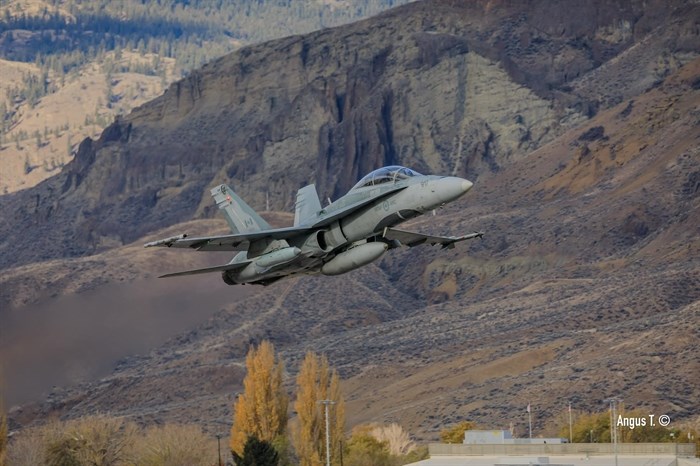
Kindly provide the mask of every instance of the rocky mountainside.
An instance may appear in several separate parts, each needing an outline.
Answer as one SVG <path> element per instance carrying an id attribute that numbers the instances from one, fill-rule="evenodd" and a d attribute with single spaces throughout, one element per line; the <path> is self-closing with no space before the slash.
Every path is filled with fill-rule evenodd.
<path id="1" fill-rule="evenodd" d="M 625 88 L 638 89 L 682 65 L 698 50 L 692 6 L 625 2 L 589 2 L 575 10 L 540 1 L 518 3 L 482 2 L 443 2 L 412 3 L 367 21 L 249 47 L 214 62 L 171 86 L 163 96 L 142 106 L 106 129 L 98 140 L 84 140 L 74 159 L 61 174 L 34 189 L 0 198 L 2 209 L 12 221 L 0 224 L 0 234 L 9 240 L 0 245 L 0 265 L 7 266 L 67 256 L 83 255 L 130 242 L 155 229 L 197 217 L 214 215 L 205 187 L 227 179 L 255 207 L 262 208 L 268 196 L 274 209 L 290 210 L 297 189 L 306 182 L 315 182 L 322 197 L 341 195 L 359 176 L 382 164 L 403 163 L 424 172 L 461 174 L 475 178 L 485 171 L 493 171 L 536 148 L 604 106 L 626 97 L 619 84 L 610 83 L 607 95 L 594 95 L 596 79 L 608 82 L 605 64 L 614 59 L 623 62 Z M 645 47 L 641 41 L 651 41 L 655 47 Z M 625 50 L 635 55 L 627 61 Z"/>
<path id="2" fill-rule="evenodd" d="M 166 86 L 207 62 L 246 45 L 347 23 L 374 15 L 407 0 L 342 0 L 330 2 L 303 0 L 276 3 L 240 0 L 228 2 L 166 0 L 154 3 L 131 0 L 64 0 L 60 2 L 40 0 L 14 0 L 0 2 L 0 150 L 4 166 L 0 173 L 0 193 L 4 194 L 32 187 L 59 172 L 65 163 L 71 160 L 80 141 L 87 137 L 96 138 L 114 118 L 162 94 Z"/>
<path id="3" fill-rule="evenodd" d="M 0 224 L 4 303 L 32 303 L 31 282 L 70 291 L 98 287 L 106 269 L 129 281 L 192 258 L 135 254 L 135 244 L 151 236 L 206 227 L 214 211 L 205 189 L 224 179 L 259 209 L 268 195 L 273 209 L 289 210 L 297 187 L 315 181 L 322 196 L 338 196 L 363 173 L 384 164 L 401 163 L 426 172 L 464 175 L 477 182 L 471 194 L 433 217 L 416 220 L 411 228 L 436 232 L 485 230 L 487 237 L 449 252 L 428 249 L 392 252 L 380 264 L 339 277 L 293 279 L 224 305 L 208 322 L 172 340 L 147 356 L 125 359 L 110 376 L 74 389 L 56 390 L 46 402 L 13 411 L 13 420 L 22 425 L 55 412 L 71 417 L 104 409 L 148 422 L 165 419 L 198 420 L 213 430 L 230 421 L 230 401 L 242 377 L 241 361 L 249 343 L 269 337 L 282 349 L 292 371 L 306 348 L 326 352 L 345 378 L 352 422 L 396 419 L 422 438 L 432 438 L 443 424 L 467 417 L 492 428 L 523 423 L 524 406 L 532 401 L 539 430 L 570 400 L 584 410 L 596 410 L 609 395 L 622 395 L 627 403 L 683 420 L 700 413 L 695 342 L 700 332 L 699 211 L 700 66 L 697 5 L 631 2 L 584 2 L 574 8 L 559 8 L 555 2 L 473 2 L 423 1 L 353 25 L 250 47 L 214 62 L 109 127 L 97 141 L 84 140 L 75 160 L 59 175 L 33 189 L 0 198 L 7 223 Z M 80 283 L 67 279 L 74 264 L 85 268 Z M 186 278 L 182 284 L 173 297 L 188 295 Z"/>

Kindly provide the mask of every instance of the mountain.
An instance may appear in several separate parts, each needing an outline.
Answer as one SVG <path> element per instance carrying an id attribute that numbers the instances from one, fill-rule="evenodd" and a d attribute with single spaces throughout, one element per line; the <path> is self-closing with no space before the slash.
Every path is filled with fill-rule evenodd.
<path id="1" fill-rule="evenodd" d="M 169 87 L 166 93 L 115 122 L 96 140 L 87 139 L 61 173 L 31 189 L 0 197 L 0 207 L 10 221 L 0 225 L 3 302 L 15 306 L 42 301 L 31 289 L 100 292 L 101 282 L 143 280 L 182 261 L 204 260 L 135 250 L 142 241 L 165 234 L 213 229 L 207 187 L 226 180 L 255 207 L 290 211 L 297 188 L 314 181 L 322 196 L 338 197 L 364 172 L 398 162 L 428 173 L 457 174 L 475 180 L 475 188 L 460 202 L 412 223 L 411 228 L 432 232 L 486 231 L 486 238 L 449 252 L 432 250 L 393 251 L 378 264 L 341 277 L 292 279 L 220 305 L 207 321 L 169 341 L 147 355 L 123 359 L 109 376 L 75 387 L 55 390 L 46 401 L 13 411 L 13 421 L 24 425 L 54 412 L 72 417 L 98 410 L 131 416 L 144 422 L 175 419 L 201 422 L 213 430 L 230 421 L 230 403 L 242 377 L 242 360 L 249 343 L 268 337 L 283 351 L 291 372 L 307 348 L 325 352 L 344 378 L 351 422 L 397 420 L 422 439 L 433 438 L 443 425 L 466 417 L 489 427 L 521 424 L 525 404 L 536 406 L 535 428 L 544 430 L 568 401 L 585 410 L 603 409 L 602 399 L 619 394 L 631 405 L 669 414 L 676 422 L 698 415 L 696 339 L 699 331 L 698 117 L 700 70 L 697 23 L 700 7 L 682 2 L 588 2 L 565 7 L 556 2 L 457 2 L 432 0 L 410 4 L 358 23 L 248 47 L 211 63 Z M 183 286 L 168 290 L 175 303 L 202 283 L 182 281 Z"/>
<path id="2" fill-rule="evenodd" d="M 372 15 L 407 0 L 342 0 L 328 3 L 310 0 L 291 2 L 261 2 L 245 0 L 226 2 L 164 0 L 157 2 L 143 2 L 135 0 L 75 1 L 17 0 L 0 4 L 0 149 L 4 162 L 0 177 L 0 194 L 28 188 L 57 173 L 71 160 L 78 143 L 86 137 L 96 138 L 115 116 L 128 113 L 131 109 L 162 94 L 166 86 L 207 62 L 248 44 L 345 23 Z"/>
<path id="3" fill-rule="evenodd" d="M 557 22 L 563 30 L 535 29 L 556 16 L 551 9 L 528 4 L 516 7 L 487 2 L 456 6 L 447 2 L 436 5 L 421 3 L 400 8 L 370 21 L 253 46 L 209 64 L 168 88 L 164 95 L 113 123 L 97 141 L 85 140 L 71 163 L 61 174 L 37 189 L 4 197 L 2 205 L 17 218 L 11 229 L 34 228 L 41 243 L 29 248 L 20 241 L 0 248 L 2 265 L 96 252 L 104 242 L 128 243 L 157 228 L 213 213 L 204 188 L 225 178 L 241 182 L 235 188 L 256 207 L 261 208 L 268 195 L 274 209 L 290 209 L 297 187 L 315 181 L 322 197 L 340 195 L 360 175 L 379 165 L 400 162 L 428 172 L 479 175 L 484 169 L 496 170 L 510 158 L 532 150 L 591 113 L 600 103 L 582 91 L 580 96 L 567 82 L 585 71 L 598 71 L 604 81 L 606 70 L 600 61 L 608 55 L 628 63 L 613 52 L 637 48 L 635 40 L 657 35 L 656 47 L 645 47 L 646 59 L 635 55 L 624 71 L 642 84 L 685 63 L 692 55 L 692 17 L 682 1 L 678 9 L 661 8 L 645 17 L 642 7 L 604 11 L 605 31 L 626 21 L 637 20 L 635 34 L 605 36 L 594 23 L 580 23 L 580 16 L 593 15 L 607 4 L 591 4 L 590 11 L 563 10 Z M 674 26 L 660 29 L 651 20 L 651 15 Z M 666 56 L 669 63 L 661 72 L 654 64 Z M 542 77 L 543 62 L 554 63 Z M 610 85 L 614 99 L 625 98 Z M 523 44 L 519 39 L 529 32 L 533 37 Z M 11 236 L 8 223 L 0 232 Z"/>

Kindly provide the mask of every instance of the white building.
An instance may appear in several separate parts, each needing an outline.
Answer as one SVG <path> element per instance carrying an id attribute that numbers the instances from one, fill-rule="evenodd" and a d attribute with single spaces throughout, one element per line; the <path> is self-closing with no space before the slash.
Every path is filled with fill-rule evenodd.
<path id="1" fill-rule="evenodd" d="M 511 432 L 507 430 L 467 430 L 464 437 L 463 444 L 473 445 L 478 444 L 558 444 L 567 443 L 567 440 L 562 438 L 513 438 Z"/>
<path id="2" fill-rule="evenodd" d="M 407 466 L 588 466 L 681 466 L 700 466 L 700 460 L 695 457 L 695 444 L 653 443 L 629 443 L 617 444 L 617 448 L 612 444 L 596 443 L 523 444 L 501 442 L 493 444 L 478 443 L 468 444 L 429 444 L 430 458 Z"/>

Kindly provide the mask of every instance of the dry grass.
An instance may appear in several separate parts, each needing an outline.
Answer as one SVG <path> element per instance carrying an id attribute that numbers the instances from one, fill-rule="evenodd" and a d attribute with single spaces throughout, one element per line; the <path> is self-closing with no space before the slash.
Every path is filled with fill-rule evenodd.
<path id="1" fill-rule="evenodd" d="M 164 90 L 162 79 L 156 76 L 148 76 L 135 73 L 115 73 L 109 86 L 117 101 L 108 106 L 107 97 L 108 84 L 101 63 L 91 63 L 68 75 L 64 84 L 56 92 L 43 97 L 35 107 L 31 108 L 25 103 L 17 107 L 16 121 L 0 147 L 3 169 L 0 173 L 0 193 L 6 193 L 28 188 L 59 172 L 62 166 L 72 159 L 72 152 L 85 137 L 97 138 L 104 128 L 94 123 L 97 114 L 110 123 L 117 114 L 124 114 L 161 94 Z M 0 88 L 18 86 L 24 73 L 38 74 L 39 70 L 33 65 L 0 60 L 0 68 L 3 78 Z M 115 64 L 151 62 L 153 54 L 140 55 L 134 52 L 123 52 L 121 60 Z M 175 59 L 162 58 L 167 70 L 167 84 L 175 79 Z M 16 144 L 13 137 L 22 131 L 30 137 Z M 107 53 L 105 59 L 114 59 L 114 53 Z M 50 76 L 54 83 L 60 84 L 56 76 Z M 41 143 L 37 144 L 36 131 L 40 134 Z M 27 162 L 31 168 L 30 173 L 26 171 Z"/>

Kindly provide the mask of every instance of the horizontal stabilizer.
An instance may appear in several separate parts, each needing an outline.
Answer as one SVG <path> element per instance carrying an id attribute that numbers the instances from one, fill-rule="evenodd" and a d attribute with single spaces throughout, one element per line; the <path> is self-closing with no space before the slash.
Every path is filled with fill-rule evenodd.
<path id="1" fill-rule="evenodd" d="M 171 273 L 163 275 L 157 278 L 166 278 L 171 277 L 188 275 L 192 275 L 215 272 L 230 271 L 240 270 L 246 267 L 252 261 L 247 261 L 243 262 L 237 263 L 204 268 L 185 271 Z"/>
<path id="2" fill-rule="evenodd" d="M 384 228 L 383 237 L 389 240 L 394 240 L 398 241 L 403 245 L 410 247 L 426 244 L 434 245 L 439 244 L 444 248 L 454 248 L 454 243 L 483 236 L 483 232 L 476 232 L 461 236 L 451 236 L 447 237 L 428 235 L 391 228 Z"/>

